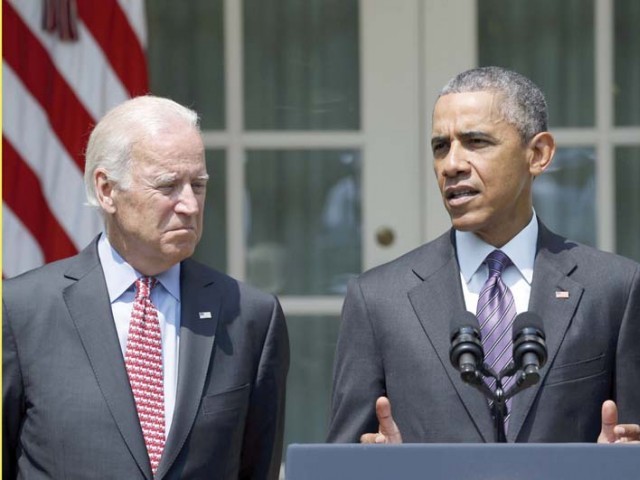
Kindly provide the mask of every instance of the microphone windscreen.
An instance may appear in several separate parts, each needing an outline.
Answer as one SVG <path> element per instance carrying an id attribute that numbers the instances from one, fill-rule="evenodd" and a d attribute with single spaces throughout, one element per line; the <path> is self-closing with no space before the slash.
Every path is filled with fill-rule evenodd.
<path id="1" fill-rule="evenodd" d="M 512 332 L 513 340 L 525 329 L 529 328 L 538 330 L 544 338 L 543 322 L 540 316 L 533 312 L 522 312 L 516 316 L 513 325 Z"/>
<path id="2" fill-rule="evenodd" d="M 457 314 L 452 317 L 450 323 L 450 338 L 452 338 L 461 328 L 466 327 L 471 327 L 475 329 L 480 332 L 479 322 L 476 316 L 472 313 L 468 311 L 464 311 Z"/>

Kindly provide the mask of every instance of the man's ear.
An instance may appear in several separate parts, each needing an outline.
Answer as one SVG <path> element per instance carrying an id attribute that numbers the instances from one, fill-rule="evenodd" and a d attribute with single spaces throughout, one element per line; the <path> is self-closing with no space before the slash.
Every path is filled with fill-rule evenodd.
<path id="1" fill-rule="evenodd" d="M 529 164 L 530 173 L 535 177 L 541 174 L 548 168 L 552 161 L 556 146 L 554 138 L 550 132 L 545 131 L 537 134 L 530 140 L 529 147 L 531 156 Z"/>
<path id="2" fill-rule="evenodd" d="M 113 214 L 116 210 L 115 202 L 113 197 L 116 189 L 114 181 L 110 179 L 105 169 L 101 168 L 97 168 L 94 172 L 93 177 L 96 196 L 99 204 L 105 213 Z"/>

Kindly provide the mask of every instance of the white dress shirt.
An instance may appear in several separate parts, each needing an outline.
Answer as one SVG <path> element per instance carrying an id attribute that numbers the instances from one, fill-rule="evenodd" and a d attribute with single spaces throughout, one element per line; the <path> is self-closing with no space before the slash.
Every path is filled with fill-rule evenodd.
<path id="1" fill-rule="evenodd" d="M 528 310 L 538 233 L 537 217 L 535 211 L 528 225 L 503 247 L 499 249 L 509 257 L 513 264 L 505 269 L 502 275 L 503 281 L 513 294 L 517 313 L 522 313 Z M 456 231 L 456 247 L 466 308 L 470 313 L 476 313 L 479 294 L 488 277 L 488 268 L 484 261 L 489 253 L 497 248 L 488 244 L 473 233 Z"/>
<path id="2" fill-rule="evenodd" d="M 175 405 L 178 375 L 180 317 L 180 263 L 155 277 L 158 281 L 151 294 L 151 299 L 158 311 L 158 316 L 162 337 L 162 350 L 164 377 L 165 420 L 165 439 L 170 431 Z M 135 293 L 135 281 L 142 275 L 126 262 L 110 244 L 104 232 L 98 242 L 98 254 L 103 270 L 106 282 L 113 315 L 123 356 L 125 355 L 130 321 Z"/>

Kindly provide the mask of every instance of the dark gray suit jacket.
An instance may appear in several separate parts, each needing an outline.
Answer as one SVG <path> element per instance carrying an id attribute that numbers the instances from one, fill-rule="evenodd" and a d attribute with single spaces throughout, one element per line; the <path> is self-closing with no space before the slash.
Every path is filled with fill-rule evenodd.
<path id="1" fill-rule="evenodd" d="M 465 309 L 454 242 L 455 237 L 452 231 L 392 262 L 365 273 L 350 284 L 344 307 L 336 358 L 329 442 L 357 442 L 362 433 L 378 432 L 374 400 L 383 394 L 390 398 L 393 414 L 405 442 L 494 442 L 493 425 L 487 401 L 481 393 L 462 382 L 449 360 L 450 319 Z M 608 398 L 618 402 L 621 423 L 640 423 L 640 265 L 630 260 L 571 242 L 554 234 L 540 224 L 529 309 L 542 317 L 546 333 L 549 358 L 539 383 L 514 397 L 507 438 L 512 442 L 591 442 L 596 440 L 601 426 L 601 404 Z M 556 291 L 568 291 L 568 298 L 556 298 Z"/>
<path id="2" fill-rule="evenodd" d="M 3 283 L 3 478 L 100 479 L 152 479 L 152 474 L 111 311 L 103 273 L 94 242 L 77 256 L 39 268 Z M 178 384 L 174 417 L 156 479 L 276 479 L 281 459 L 286 377 L 289 363 L 289 344 L 283 313 L 277 300 L 189 259 L 181 267 L 181 316 Z M 200 318 L 199 312 L 211 312 L 212 318 Z"/>

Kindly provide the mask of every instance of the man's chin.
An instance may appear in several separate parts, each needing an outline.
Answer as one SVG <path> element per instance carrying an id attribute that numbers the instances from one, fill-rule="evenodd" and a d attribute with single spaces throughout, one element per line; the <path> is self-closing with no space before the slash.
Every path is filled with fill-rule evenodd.
<path id="1" fill-rule="evenodd" d="M 197 243 L 196 241 L 186 241 L 182 242 L 173 242 L 167 243 L 162 247 L 163 254 L 167 257 L 172 259 L 173 263 L 177 263 L 183 260 L 192 256 L 195 250 Z"/>
<path id="2" fill-rule="evenodd" d="M 456 215 L 450 214 L 451 223 L 453 228 L 459 231 L 470 232 L 474 232 L 482 226 L 482 222 L 476 216 L 468 214 Z"/>

